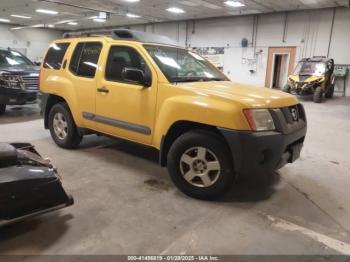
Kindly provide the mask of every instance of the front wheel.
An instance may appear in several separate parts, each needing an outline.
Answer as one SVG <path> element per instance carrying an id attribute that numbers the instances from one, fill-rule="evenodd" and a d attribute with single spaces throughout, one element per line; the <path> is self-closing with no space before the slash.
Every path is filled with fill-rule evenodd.
<path id="1" fill-rule="evenodd" d="M 334 95 L 334 87 L 335 89 L 334 84 L 332 84 L 328 89 L 325 94 L 325 97 L 329 99 L 333 97 Z"/>
<path id="2" fill-rule="evenodd" d="M 313 99 L 315 103 L 320 103 L 322 102 L 323 94 L 324 93 L 322 87 L 320 86 L 318 86 L 315 91 L 314 94 L 314 95 Z"/>
<path id="3" fill-rule="evenodd" d="M 69 149 L 76 148 L 80 143 L 83 137 L 79 135 L 74 120 L 66 103 L 58 103 L 53 106 L 50 111 L 49 116 L 49 127 L 51 136 L 57 145 L 63 148 Z"/>
<path id="4" fill-rule="evenodd" d="M 213 199 L 225 193 L 232 186 L 235 177 L 234 173 L 232 157 L 229 149 L 224 140 L 219 136 L 214 133 L 203 131 L 192 131 L 182 135 L 174 142 L 169 151 L 168 156 L 168 170 L 171 178 L 174 183 L 182 192 L 191 197 L 202 199 Z"/>
<path id="5" fill-rule="evenodd" d="M 291 88 L 287 83 L 282 89 L 282 91 L 287 93 L 291 93 Z"/>
<path id="6" fill-rule="evenodd" d="M 3 115 L 5 113 L 6 109 L 6 104 L 0 104 L 0 115 Z"/>

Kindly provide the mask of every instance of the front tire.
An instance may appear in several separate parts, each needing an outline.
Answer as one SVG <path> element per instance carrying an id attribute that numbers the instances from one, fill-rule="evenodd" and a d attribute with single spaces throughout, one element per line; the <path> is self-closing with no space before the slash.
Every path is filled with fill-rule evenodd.
<path id="1" fill-rule="evenodd" d="M 6 109 L 6 104 L 0 104 L 0 115 L 3 115 L 5 113 Z"/>
<path id="2" fill-rule="evenodd" d="M 235 178 L 232 157 L 230 151 L 226 143 L 221 137 L 214 133 L 203 131 L 192 131 L 182 135 L 174 142 L 169 151 L 168 156 L 168 169 L 171 179 L 178 188 L 180 190 L 188 196 L 200 199 L 214 199 L 226 193 L 232 185 Z"/>
<path id="3" fill-rule="evenodd" d="M 333 84 L 328 88 L 328 89 L 325 94 L 325 97 L 329 99 L 332 98 L 333 98 L 334 94 L 334 88 L 335 88 Z"/>
<path id="4" fill-rule="evenodd" d="M 58 103 L 53 106 L 50 111 L 49 116 L 49 127 L 51 136 L 57 145 L 63 148 L 68 149 L 76 148 L 80 143 L 83 137 L 79 135 L 74 121 L 69 109 L 68 105 L 65 103 Z"/>
<path id="5" fill-rule="evenodd" d="M 324 91 L 323 90 L 321 87 L 322 86 L 318 86 L 315 91 L 314 94 L 314 95 L 313 99 L 315 103 L 321 103 L 322 101 Z"/>
<path id="6" fill-rule="evenodd" d="M 282 89 L 282 91 L 287 93 L 291 93 L 291 88 L 287 83 Z"/>

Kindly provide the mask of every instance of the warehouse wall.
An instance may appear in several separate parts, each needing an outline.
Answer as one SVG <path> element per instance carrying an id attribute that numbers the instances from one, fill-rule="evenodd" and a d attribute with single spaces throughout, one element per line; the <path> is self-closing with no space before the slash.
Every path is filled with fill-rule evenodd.
<path id="1" fill-rule="evenodd" d="M 30 29 L 11 31 L 9 29 L 14 26 L 8 25 L 0 24 L 0 47 L 6 47 L 16 48 L 25 53 L 31 60 L 36 61 L 40 60 L 43 55 L 44 50 L 46 50 L 48 46 L 53 40 L 62 37 L 62 32 L 54 30 L 46 29 Z"/>
<path id="2" fill-rule="evenodd" d="M 320 56 L 327 56 L 330 39 L 333 14 L 333 9 L 316 10 L 289 12 L 286 19 L 286 13 L 282 13 L 262 14 L 258 15 L 258 26 L 256 44 L 256 52 L 262 50 L 262 53 L 257 56 L 256 73 L 252 74 L 249 71 L 251 66 L 247 64 L 242 64 L 242 57 L 254 58 L 254 47 L 252 46 L 253 26 L 254 16 L 244 16 L 227 18 L 200 20 L 193 22 L 178 22 L 157 24 L 144 26 L 142 25 L 131 27 L 134 29 L 166 35 L 178 40 L 180 45 L 192 47 L 226 47 L 224 59 L 224 71 L 235 81 L 251 84 L 264 87 L 265 83 L 268 49 L 270 47 L 293 46 L 297 46 L 297 61 L 303 57 Z M 333 34 L 330 49 L 330 57 L 334 58 L 337 64 L 350 64 L 350 53 L 349 49 L 350 39 L 349 26 L 350 28 L 350 9 L 346 8 L 336 8 Z M 247 38 L 250 42 L 250 47 L 246 48 L 240 48 L 241 38 Z M 285 38 L 283 39 L 284 34 L 285 20 L 286 24 Z M 350 93 L 350 87 L 348 87 L 348 93 Z"/>

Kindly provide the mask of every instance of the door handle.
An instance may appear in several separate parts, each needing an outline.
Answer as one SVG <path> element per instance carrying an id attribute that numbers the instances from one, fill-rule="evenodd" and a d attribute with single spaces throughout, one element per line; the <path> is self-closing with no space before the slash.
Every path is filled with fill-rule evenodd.
<path id="1" fill-rule="evenodd" d="M 109 93 L 109 90 L 105 87 L 101 87 L 103 88 L 98 88 L 97 91 L 101 93 L 107 93 L 105 94 Z"/>

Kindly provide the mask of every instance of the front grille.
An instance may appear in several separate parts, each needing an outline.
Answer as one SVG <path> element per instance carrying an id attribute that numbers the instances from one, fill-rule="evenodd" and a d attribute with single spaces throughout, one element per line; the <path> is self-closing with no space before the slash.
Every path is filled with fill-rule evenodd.
<path id="1" fill-rule="evenodd" d="M 284 116 L 285 114 L 286 120 L 290 123 L 297 122 L 301 120 L 305 120 L 304 110 L 302 108 L 300 104 L 297 105 L 288 107 L 288 110 L 284 109 L 283 110 Z"/>
<path id="2" fill-rule="evenodd" d="M 25 88 L 28 90 L 38 90 L 39 88 L 39 77 L 37 76 L 22 76 L 22 77 L 24 84 Z"/>
<path id="3" fill-rule="evenodd" d="M 270 112 L 274 120 L 275 126 L 276 126 L 276 130 L 285 134 L 288 134 L 293 132 L 306 126 L 307 123 L 306 116 L 303 106 L 300 104 L 299 104 L 292 106 L 283 108 L 275 109 L 271 109 Z"/>

